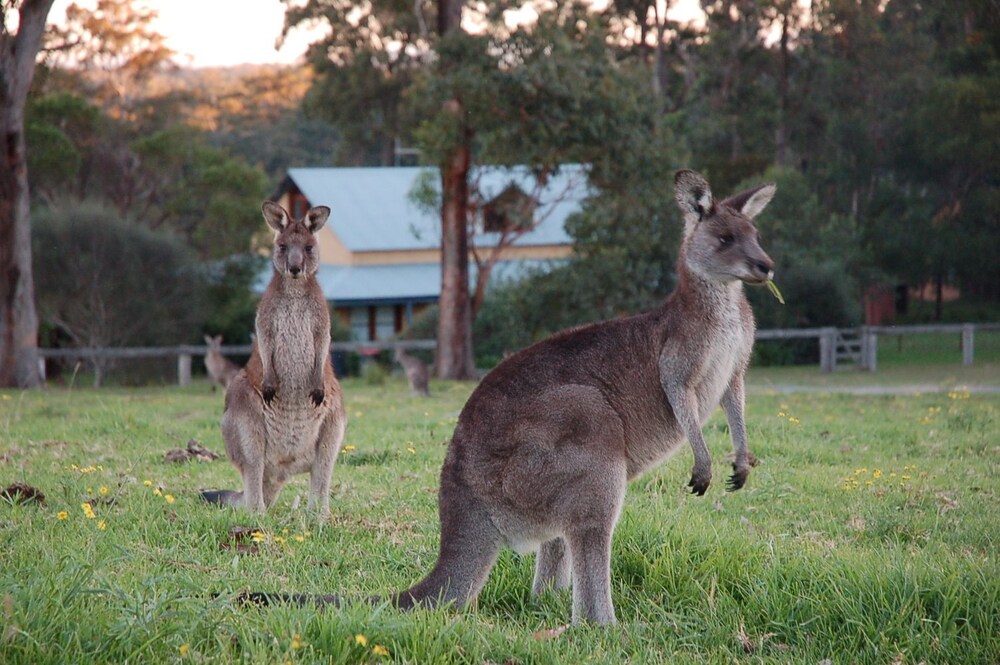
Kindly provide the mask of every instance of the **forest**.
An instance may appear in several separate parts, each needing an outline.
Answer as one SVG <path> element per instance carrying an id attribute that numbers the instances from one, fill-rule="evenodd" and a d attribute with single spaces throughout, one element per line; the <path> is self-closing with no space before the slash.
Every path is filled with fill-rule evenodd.
<path id="1" fill-rule="evenodd" d="M 247 66 L 229 69 L 180 69 L 150 24 L 151 13 L 132 0 L 99 0 L 96 13 L 71 7 L 63 27 L 46 29 L 24 115 L 40 345 L 119 346 L 198 342 L 205 332 L 244 342 L 252 325 L 261 241 L 260 200 L 271 195 L 289 166 L 394 165 L 405 159 L 445 166 L 464 156 L 470 164 L 529 165 L 542 175 L 570 163 L 587 164 L 593 195 L 570 224 L 574 258 L 514 283 L 494 283 L 476 317 L 471 337 L 480 364 L 572 324 L 635 312 L 656 305 L 674 286 L 674 260 L 682 226 L 673 203 L 672 173 L 683 166 L 703 171 L 720 194 L 765 181 L 777 182 L 778 193 L 760 224 L 763 244 L 779 267 L 776 278 L 788 304 L 782 307 L 761 289 L 750 293 L 760 328 L 860 324 L 866 297 L 890 294 L 897 320 L 1000 320 L 1000 6 L 988 0 L 701 0 L 701 15 L 681 22 L 667 17 L 674 0 L 544 3 L 371 0 L 363 5 L 336 0 L 287 1 L 286 30 L 301 25 L 330 25 L 301 66 Z M 413 337 L 436 336 L 437 313 L 410 330 Z M 794 361 L 794 352 L 771 361 Z"/>

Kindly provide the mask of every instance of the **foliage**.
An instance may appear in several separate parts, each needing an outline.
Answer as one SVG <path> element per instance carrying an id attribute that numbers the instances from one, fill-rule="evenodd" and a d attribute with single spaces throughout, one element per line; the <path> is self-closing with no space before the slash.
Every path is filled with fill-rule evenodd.
<path id="1" fill-rule="evenodd" d="M 203 282 L 191 252 L 174 238 L 153 232 L 119 217 L 114 211 L 92 204 L 84 204 L 67 211 L 48 209 L 37 210 L 33 232 L 33 251 L 35 263 L 40 316 L 65 335 L 73 346 L 92 347 L 171 344 L 183 340 L 194 341 L 200 339 L 201 323 L 204 319 Z"/>
<path id="2" fill-rule="evenodd" d="M 204 333 L 212 335 L 221 334 L 226 344 L 250 344 L 250 335 L 255 329 L 256 310 L 259 298 L 257 288 L 267 266 L 267 259 L 257 255 L 235 255 L 208 264 L 203 296 L 205 300 L 207 317 L 204 323 Z"/>
<path id="3" fill-rule="evenodd" d="M 995 557 L 997 496 L 978 480 L 991 478 L 1000 402 L 995 395 L 941 392 L 907 395 L 768 394 L 768 386 L 787 382 L 787 373 L 752 373 L 747 407 L 752 449 L 761 460 L 742 491 L 728 494 L 715 485 L 703 499 L 685 492 L 690 460 L 688 450 L 631 483 L 613 545 L 611 576 L 620 624 L 613 628 L 569 627 L 570 593 L 529 596 L 534 557 L 502 553 L 475 608 L 399 612 L 363 599 L 408 586 L 430 569 L 438 550 L 437 487 L 439 471 L 457 413 L 473 386 L 457 383 L 433 387 L 434 400 L 412 398 L 402 378 L 372 387 L 357 379 L 344 384 L 350 428 L 333 477 L 333 520 L 320 526 L 295 500 L 309 487 L 305 474 L 292 479 L 267 514 L 257 517 L 205 505 L 196 494 L 203 487 L 235 487 L 240 477 L 224 459 L 212 463 L 166 464 L 162 453 L 193 438 L 212 451 L 223 451 L 218 422 L 224 398 L 201 381 L 185 389 L 95 390 L 79 387 L 0 396 L 6 470 L 46 494 L 45 504 L 5 504 L 0 570 L 9 636 L 0 642 L 0 660 L 6 663 L 221 662 L 704 663 L 708 662 L 817 663 L 850 654 L 851 662 L 996 662 L 1000 649 L 994 618 L 1000 602 L 1000 568 Z M 339 593 L 349 601 L 342 608 L 245 608 L 235 598 L 247 589 Z M 730 446 L 723 416 L 716 412 L 704 429 L 720 477 Z M 950 375 L 968 381 L 956 367 L 911 380 L 936 385 Z M 259 530 L 258 542 L 233 540 L 234 526 Z M 795 375 L 812 385 L 822 377 L 813 368 Z M 853 382 L 853 372 L 832 378 Z"/>
<path id="4" fill-rule="evenodd" d="M 118 119 L 137 119 L 136 108 L 143 95 L 143 86 L 158 69 L 165 67 L 174 52 L 166 46 L 166 38 L 151 28 L 157 12 L 130 0 L 97 0 L 96 7 L 84 7 L 73 2 L 66 9 L 65 19 L 59 25 L 49 26 L 44 47 L 53 63 L 82 70 L 84 75 L 74 79 L 81 86 L 80 93 L 90 99 L 96 99 L 106 112 Z"/>

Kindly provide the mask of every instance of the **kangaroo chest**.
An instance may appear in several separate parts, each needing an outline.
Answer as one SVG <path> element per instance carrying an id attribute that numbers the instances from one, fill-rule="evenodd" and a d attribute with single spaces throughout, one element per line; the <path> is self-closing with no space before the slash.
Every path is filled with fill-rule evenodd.
<path id="1" fill-rule="evenodd" d="M 270 320 L 269 347 L 260 351 L 268 353 L 278 382 L 277 392 L 270 405 L 265 405 L 264 412 L 265 437 L 267 448 L 265 454 L 271 464 L 293 474 L 309 468 L 313 460 L 320 427 L 327 410 L 326 405 L 315 407 L 310 396 L 313 372 L 316 356 L 315 340 L 311 324 L 313 316 L 305 299 L 284 299 L 280 308 L 268 313 Z"/>
<path id="2" fill-rule="evenodd" d="M 720 317 L 713 326 L 708 327 L 699 341 L 701 360 L 691 378 L 694 389 L 698 398 L 700 420 L 705 422 L 718 405 L 722 396 L 736 373 L 740 371 L 749 358 L 753 340 L 752 324 L 741 319 L 738 307 L 734 306 L 731 311 L 722 312 Z"/>

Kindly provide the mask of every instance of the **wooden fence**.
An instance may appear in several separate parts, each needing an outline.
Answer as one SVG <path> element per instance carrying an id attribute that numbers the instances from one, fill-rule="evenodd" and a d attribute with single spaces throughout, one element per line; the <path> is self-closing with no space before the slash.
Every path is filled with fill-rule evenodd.
<path id="1" fill-rule="evenodd" d="M 963 365 L 974 364 L 975 333 L 1000 331 L 1000 323 L 970 324 L 952 324 L 893 326 L 864 326 L 857 328 L 843 328 L 827 327 L 817 328 L 757 330 L 756 340 L 817 339 L 819 346 L 820 369 L 824 372 L 832 372 L 839 366 L 847 364 L 869 371 L 877 371 L 878 339 L 879 335 L 943 334 L 960 335 Z M 89 361 L 96 367 L 104 360 L 159 358 L 176 358 L 179 385 L 188 385 L 191 380 L 192 359 L 196 356 L 205 356 L 207 346 L 191 345 L 165 347 L 39 349 L 41 357 L 47 359 L 76 359 Z M 433 350 L 436 346 L 435 339 L 362 342 L 335 342 L 330 345 L 333 352 L 350 352 L 364 354 L 400 347 L 411 350 Z M 248 355 L 251 351 L 251 345 L 222 346 L 223 355 Z M 99 383 L 100 378 L 95 376 L 95 382 Z"/>

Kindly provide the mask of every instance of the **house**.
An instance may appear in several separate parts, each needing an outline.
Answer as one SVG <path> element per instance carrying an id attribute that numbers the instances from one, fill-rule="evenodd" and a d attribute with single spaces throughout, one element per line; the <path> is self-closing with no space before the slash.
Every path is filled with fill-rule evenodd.
<path id="1" fill-rule="evenodd" d="M 420 191 L 439 198 L 440 180 L 437 169 L 424 167 L 363 167 L 355 168 L 291 168 L 272 197 L 298 218 L 314 205 L 328 205 L 332 211 L 329 222 L 317 235 L 320 255 L 319 283 L 343 325 L 350 327 L 354 340 L 365 341 L 390 338 L 405 329 L 419 312 L 438 300 L 441 286 L 440 217 L 434 206 L 418 204 L 412 192 Z M 586 170 L 578 165 L 562 166 L 541 185 L 526 167 L 480 167 L 469 177 L 475 213 L 474 233 L 469 240 L 481 256 L 502 245 L 490 279 L 515 278 L 532 266 L 545 266 L 569 256 L 573 247 L 564 226 L 568 217 L 579 210 L 587 192 Z M 470 274 L 474 281 L 476 266 L 470 249 Z"/>

